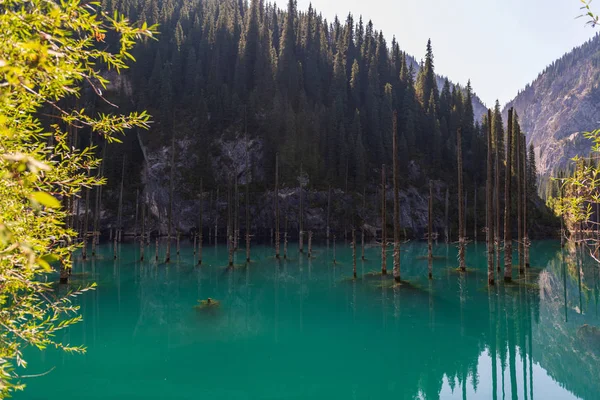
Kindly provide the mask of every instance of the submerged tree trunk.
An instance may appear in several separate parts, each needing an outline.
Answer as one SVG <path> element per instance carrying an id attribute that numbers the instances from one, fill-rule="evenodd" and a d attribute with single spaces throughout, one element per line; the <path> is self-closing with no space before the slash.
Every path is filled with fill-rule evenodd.
<path id="1" fill-rule="evenodd" d="M 336 236 L 334 232 L 333 237 L 333 264 L 335 264 L 337 263 L 336 258 Z"/>
<path id="2" fill-rule="evenodd" d="M 90 190 L 89 186 L 86 190 L 85 211 L 83 231 L 83 238 L 82 257 L 84 261 L 87 260 L 87 244 L 89 225 L 89 214 Z"/>
<path id="3" fill-rule="evenodd" d="M 203 251 L 203 220 L 204 202 L 203 198 L 204 194 L 203 189 L 203 180 L 201 177 L 200 185 L 199 206 L 200 204 L 199 213 L 199 217 L 198 240 L 198 265 L 202 265 Z"/>
<path id="4" fill-rule="evenodd" d="M 526 268 L 530 268 L 529 253 L 529 246 L 530 246 L 528 233 L 527 222 L 528 221 L 527 214 L 528 206 L 527 208 L 528 198 L 528 185 L 527 162 L 527 148 L 526 137 L 527 136 L 523 135 L 523 152 L 522 156 L 523 168 L 523 184 L 524 188 L 523 193 L 523 227 L 524 245 L 523 243 L 524 251 L 524 260 Z"/>
<path id="5" fill-rule="evenodd" d="M 138 226 L 139 218 L 139 189 L 136 189 L 136 204 L 135 213 L 134 232 L 134 242 L 137 237 L 138 233 L 138 229 L 139 225 Z"/>
<path id="6" fill-rule="evenodd" d="M 218 241 L 218 216 L 219 212 L 218 208 L 219 190 L 217 186 L 215 201 L 215 215 L 214 224 L 215 222 L 214 229 L 214 233 L 215 245 L 217 245 Z"/>
<path id="7" fill-rule="evenodd" d="M 494 256 L 494 249 L 493 238 L 494 230 L 493 223 L 494 219 L 493 206 L 493 185 L 492 156 L 493 147 L 492 144 L 492 136 L 491 123 L 492 115 L 491 110 L 488 110 L 488 120 L 487 145 L 487 169 L 486 192 L 486 236 L 487 252 L 488 274 L 488 285 L 495 285 Z"/>
<path id="8" fill-rule="evenodd" d="M 458 178 L 458 186 L 459 230 L 459 250 L 458 255 L 460 272 L 466 272 L 465 256 L 466 246 L 465 229 L 464 225 L 465 223 L 464 216 L 465 214 L 463 198 L 463 170 L 462 147 L 462 131 L 460 127 L 457 132 L 457 146 Z"/>
<path id="9" fill-rule="evenodd" d="M 429 186 L 429 190 L 428 213 L 428 275 L 429 279 L 432 279 L 432 270 L 433 256 L 432 252 L 433 238 L 433 184 L 430 179 Z"/>
<path id="10" fill-rule="evenodd" d="M 234 243 L 234 250 L 237 251 L 239 247 L 239 200 L 238 177 L 236 171 L 235 181 L 234 194 L 234 219 L 233 223 Z"/>
<path id="11" fill-rule="evenodd" d="M 500 273 L 502 271 L 501 264 L 501 255 L 500 246 L 501 240 L 500 236 L 501 216 L 502 209 L 501 204 L 500 185 L 501 187 L 501 170 L 500 149 L 501 145 L 500 141 L 500 137 L 497 133 L 494 138 L 495 144 L 494 143 L 495 151 L 494 153 L 495 157 L 495 183 L 494 187 L 495 193 L 495 214 L 494 237 L 494 241 L 497 271 Z M 491 119 L 489 123 L 491 124 Z"/>
<path id="12" fill-rule="evenodd" d="M 158 235 L 155 239 L 155 260 L 158 261 L 159 255 L 159 243 Z"/>
<path id="13" fill-rule="evenodd" d="M 329 244 L 330 234 L 330 217 L 331 197 L 331 185 L 329 185 L 328 190 L 328 195 L 327 212 L 326 231 L 327 246 Z"/>
<path id="14" fill-rule="evenodd" d="M 353 228 L 351 232 L 352 236 L 352 248 L 353 268 L 353 276 L 355 280 L 357 277 L 356 258 L 356 244 L 355 229 Z"/>
<path id="15" fill-rule="evenodd" d="M 122 170 L 120 186 L 119 197 L 118 210 L 117 229 L 116 234 L 118 242 L 121 242 L 122 238 L 123 224 L 122 226 L 123 210 L 123 199 L 124 179 L 126 158 L 124 155 L 122 165 Z"/>
<path id="16" fill-rule="evenodd" d="M 382 256 L 382 275 L 387 275 L 387 253 L 387 240 L 386 231 L 387 225 L 386 216 L 387 212 L 386 207 L 386 180 L 385 163 L 382 166 L 382 173 L 381 194 L 382 198 L 381 199 L 382 203 L 381 207 L 382 223 L 382 250 L 381 248 Z"/>
<path id="17" fill-rule="evenodd" d="M 308 233 L 308 258 L 310 259 L 312 256 L 312 242 L 313 232 L 309 230 Z"/>
<path id="18" fill-rule="evenodd" d="M 361 260 L 365 261 L 365 217 L 363 217 L 363 219 L 361 229 Z M 363 215 L 366 214 L 366 189 L 363 189 Z"/>
<path id="19" fill-rule="evenodd" d="M 98 228 L 99 228 L 100 216 L 101 203 L 102 195 L 102 186 L 98 186 L 96 190 L 95 209 L 94 214 L 94 218 L 92 240 L 92 256 L 96 256 L 96 247 L 98 243 L 99 239 Z M 98 172 L 97 177 L 99 178 L 103 176 L 104 168 L 104 159 L 105 159 L 107 143 L 105 142 L 103 146 L 102 154 L 102 158 Z"/>
<path id="20" fill-rule="evenodd" d="M 522 161 L 522 140 L 520 131 L 515 125 L 515 128 L 514 134 L 516 143 L 515 148 L 515 161 L 517 181 L 517 231 L 518 235 L 517 248 L 519 268 L 519 275 L 525 275 L 525 266 L 523 248 L 523 213 L 522 205 L 523 193 L 523 185 L 522 178 L 523 180 Z M 515 124 L 516 125 L 516 117 L 515 119 Z"/>
<path id="21" fill-rule="evenodd" d="M 171 246 L 171 234 L 173 211 L 173 201 L 174 179 L 174 173 L 175 151 L 175 131 L 173 131 L 172 137 L 171 150 L 170 173 L 170 181 L 168 213 L 168 227 L 166 254 L 165 262 L 168 263 L 170 262 Z"/>
<path id="22" fill-rule="evenodd" d="M 145 238 L 145 205 L 142 201 L 142 223 L 141 227 L 140 244 L 140 261 L 144 261 Z"/>
<path id="23" fill-rule="evenodd" d="M 250 228 L 250 220 L 249 197 L 249 184 L 250 183 L 246 182 L 246 190 L 245 209 L 246 217 L 245 230 L 246 252 L 246 261 L 249 262 L 251 261 L 250 252 L 251 241 Z"/>
<path id="24" fill-rule="evenodd" d="M 504 265 L 505 269 L 504 274 L 504 281 L 508 282 L 512 281 L 512 237 L 511 222 L 512 174 L 512 153 L 513 127 L 513 109 L 511 108 L 508 112 L 508 123 L 507 146 L 507 157 L 505 177 L 505 204 L 504 227 Z"/>
<path id="25" fill-rule="evenodd" d="M 299 188 L 299 201 L 300 205 L 299 218 L 299 252 L 303 254 L 303 233 L 304 235 L 303 226 L 303 190 L 302 183 L 303 171 L 302 164 L 301 162 L 300 172 L 300 176 L 301 178 Z"/>
<path id="26" fill-rule="evenodd" d="M 288 219 L 286 214 L 285 218 L 284 229 L 284 259 L 287 259 L 288 238 Z"/>
<path id="27" fill-rule="evenodd" d="M 448 244 L 450 240 L 449 233 L 449 190 L 447 187 L 446 191 L 445 200 L 445 222 L 446 220 L 445 229 L 445 240 L 446 244 Z"/>
<path id="28" fill-rule="evenodd" d="M 474 240 L 476 244 L 477 242 L 478 233 L 477 226 L 477 185 L 475 182 L 474 195 L 474 212 L 473 216 L 474 230 Z"/>
<path id="29" fill-rule="evenodd" d="M 279 198 L 279 155 L 277 152 L 276 156 L 275 177 L 275 256 L 278 260 L 280 257 L 280 221 Z"/>
<path id="30" fill-rule="evenodd" d="M 399 182 L 397 138 L 397 111 L 394 111 L 393 116 L 393 161 L 394 209 L 394 242 L 393 265 L 393 273 L 394 279 L 397 283 L 401 281 L 400 266 L 400 232 L 399 209 Z"/>

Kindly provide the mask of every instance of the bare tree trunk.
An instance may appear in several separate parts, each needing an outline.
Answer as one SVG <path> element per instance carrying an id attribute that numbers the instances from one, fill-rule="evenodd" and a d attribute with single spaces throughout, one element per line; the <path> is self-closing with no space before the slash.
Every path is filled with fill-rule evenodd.
<path id="1" fill-rule="evenodd" d="M 511 191 L 512 187 L 512 151 L 513 129 L 513 109 L 511 108 L 508 113 L 507 155 L 505 185 L 505 204 L 504 227 L 504 265 L 505 269 L 504 274 L 504 278 L 505 282 L 512 282 L 512 241 L 511 218 L 511 201 L 512 195 Z"/>
<path id="2" fill-rule="evenodd" d="M 428 214 L 428 275 L 429 279 L 432 279 L 432 270 L 433 256 L 432 252 L 433 238 L 433 185 L 430 179 L 429 186 L 429 191 Z"/>
<path id="3" fill-rule="evenodd" d="M 301 181 L 299 187 L 299 200 L 300 204 L 299 221 L 299 252 L 303 254 L 303 233 L 304 235 L 303 226 L 303 190 L 302 183 L 303 171 L 302 164 L 301 162 L 300 173 Z"/>
<path id="4" fill-rule="evenodd" d="M 176 229 L 176 246 L 177 256 L 181 255 L 180 254 L 180 233 L 178 229 Z"/>
<path id="5" fill-rule="evenodd" d="M 458 186 L 459 220 L 459 250 L 458 255 L 460 272 L 466 272 L 465 256 L 466 246 L 465 229 L 464 225 L 465 223 L 464 216 L 465 214 L 463 198 L 463 170 L 462 147 L 462 131 L 460 127 L 457 132 L 457 145 L 458 177 Z"/>
<path id="6" fill-rule="evenodd" d="M 232 198 L 232 194 L 231 181 L 228 186 L 228 192 L 227 196 L 228 200 L 228 207 L 227 230 L 228 252 L 228 262 L 229 260 L 228 266 L 233 267 L 234 252 L 233 237 L 232 214 L 232 208 L 231 204 Z"/>
<path id="7" fill-rule="evenodd" d="M 475 183 L 474 194 L 474 212 L 473 216 L 474 230 L 474 240 L 476 244 L 477 242 L 478 233 L 477 226 L 477 193 L 478 189 L 477 187 L 477 183 Z"/>
<path id="8" fill-rule="evenodd" d="M 399 209 L 399 179 L 397 145 L 397 111 L 394 111 L 393 116 L 393 160 L 394 208 L 394 234 L 393 273 L 394 279 L 397 283 L 401 281 L 400 266 L 400 232 Z"/>
<path id="9" fill-rule="evenodd" d="M 347 242 L 347 237 L 348 223 L 347 208 L 349 207 L 345 207 L 344 210 L 344 238 L 346 244 Z M 345 184 L 345 188 L 344 197 L 348 196 L 348 184 L 349 168 L 349 164 L 347 160 L 346 165 Z"/>
<path id="10" fill-rule="evenodd" d="M 217 245 L 218 241 L 218 216 L 219 212 L 218 208 L 219 190 L 218 186 L 217 188 L 215 200 L 215 224 L 214 233 L 215 245 Z"/>
<path id="11" fill-rule="evenodd" d="M 114 235 L 113 248 L 113 259 L 116 260 L 117 258 L 117 234 Z"/>
<path id="12" fill-rule="evenodd" d="M 445 240 L 446 244 L 448 244 L 450 240 L 449 233 L 449 190 L 447 187 L 446 191 L 445 200 L 445 222 L 446 220 L 445 229 Z"/>
<path id="13" fill-rule="evenodd" d="M 199 212 L 199 219 L 198 240 L 198 265 L 202 265 L 203 251 L 203 221 L 204 201 L 203 180 L 201 177 L 200 186 L 200 193 L 199 197 L 200 197 L 199 201 L 200 205 Z"/>
<path id="14" fill-rule="evenodd" d="M 246 217 L 245 230 L 246 252 L 246 261 L 249 262 L 251 261 L 251 257 L 250 248 L 251 244 L 250 225 L 250 220 L 249 197 L 249 183 L 247 180 L 246 185 L 246 190 L 245 209 Z"/>
<path id="15" fill-rule="evenodd" d="M 313 233 L 312 231 L 308 231 L 308 258 L 310 259 L 312 256 L 312 239 Z"/>
<path id="16" fill-rule="evenodd" d="M 361 260 L 365 261 L 365 218 L 363 217 L 362 225 L 361 230 Z M 363 215 L 367 214 L 366 213 L 366 189 L 363 189 Z"/>
<path id="17" fill-rule="evenodd" d="M 386 207 L 386 180 L 385 163 L 382 166 L 382 174 L 381 193 L 382 199 L 381 197 L 382 204 L 381 208 L 382 212 L 382 251 L 382 275 L 387 275 L 387 264 L 386 266 L 387 256 L 386 252 L 387 250 L 387 242 L 386 229 L 387 225 L 386 216 L 387 212 Z"/>
<path id="18" fill-rule="evenodd" d="M 158 261 L 159 253 L 159 243 L 158 235 L 155 239 L 155 260 Z"/>
<path id="19" fill-rule="evenodd" d="M 333 263 L 334 265 L 337 264 L 336 257 L 336 236 L 334 232 L 333 237 Z"/>
<path id="20" fill-rule="evenodd" d="M 234 204 L 234 219 L 233 223 L 234 241 L 234 250 L 237 251 L 239 247 L 239 199 L 238 178 L 237 174 L 236 172 L 235 180 L 235 184 L 234 197 L 235 195 Z"/>
<path id="21" fill-rule="evenodd" d="M 286 214 L 285 218 L 284 231 L 284 259 L 287 259 L 288 239 L 288 219 Z"/>
<path id="22" fill-rule="evenodd" d="M 494 220 L 493 195 L 493 182 L 492 159 L 493 146 L 492 145 L 492 132 L 491 125 L 492 115 L 491 110 L 488 110 L 488 121 L 487 144 L 487 170 L 486 193 L 486 234 L 487 252 L 488 274 L 488 284 L 491 286 L 495 284 L 494 257 L 494 246 L 493 239 L 494 229 L 493 224 Z"/>
<path id="23" fill-rule="evenodd" d="M 516 144 L 515 148 L 517 184 L 517 222 L 518 240 L 517 244 L 518 252 L 519 272 L 520 276 L 525 274 L 524 246 L 523 227 L 523 183 L 522 146 L 522 139 L 521 134 L 517 128 L 514 133 Z"/>
<path id="24" fill-rule="evenodd" d="M 330 233 L 330 216 L 331 196 L 331 185 L 329 185 L 328 190 L 328 195 L 327 214 L 326 233 L 327 244 L 329 243 Z"/>
<path id="25" fill-rule="evenodd" d="M 90 187 L 86 188 L 85 212 L 83 232 L 83 240 L 82 257 L 84 261 L 87 260 L 87 244 L 89 224 L 89 217 Z"/>
<path id="26" fill-rule="evenodd" d="M 136 189 L 136 205 L 135 214 L 134 233 L 134 242 L 137 237 L 138 233 L 139 213 L 139 189 Z"/>
<path id="27" fill-rule="evenodd" d="M 353 276 L 355 280 L 357 277 L 356 258 L 356 244 L 355 229 L 353 228 L 351 234 L 352 232 L 352 248 L 353 268 Z"/>
<path id="28" fill-rule="evenodd" d="M 277 152 L 276 156 L 275 179 L 275 256 L 278 260 L 280 257 L 280 224 L 279 195 L 279 155 Z"/>
<path id="29" fill-rule="evenodd" d="M 92 242 L 92 256 L 96 256 L 96 247 L 98 244 L 99 238 L 98 231 L 100 219 L 100 215 L 102 194 L 102 186 L 98 186 L 96 190 L 95 208 L 94 215 L 93 231 Z M 105 159 L 107 143 L 104 143 L 103 147 L 101 164 L 100 165 L 97 176 L 99 178 L 103 176 L 104 168 L 104 159 Z"/>
<path id="30" fill-rule="evenodd" d="M 171 231 L 172 227 L 173 207 L 174 174 L 175 152 L 175 132 L 173 129 L 171 146 L 170 177 L 169 202 L 168 217 L 168 230 L 167 240 L 166 255 L 165 262 L 168 263 L 170 262 L 171 254 L 171 248 L 170 250 L 171 242 Z"/>
<path id="31" fill-rule="evenodd" d="M 145 205 L 142 201 L 142 224 L 141 228 L 140 245 L 140 261 L 144 261 L 145 238 L 145 216 L 146 212 Z"/>
<path id="32" fill-rule="evenodd" d="M 118 243 L 121 241 L 122 232 L 123 228 L 122 222 L 123 212 L 123 199 L 124 179 L 126 159 L 124 155 L 122 165 L 122 170 L 119 195 L 118 212 L 117 230 L 116 234 Z"/>
<path id="33" fill-rule="evenodd" d="M 526 268 L 530 268 L 529 249 L 530 245 L 528 233 L 527 223 L 528 219 L 527 217 L 528 189 L 528 185 L 527 162 L 527 146 L 526 137 L 524 134 L 523 139 L 523 151 L 522 155 L 523 167 L 523 183 L 524 187 L 523 194 L 523 225 L 524 247 L 524 260 Z"/>
<path id="34" fill-rule="evenodd" d="M 494 227 L 494 240 L 496 260 L 496 266 L 499 273 L 502 271 L 501 264 L 501 255 L 500 246 L 501 240 L 500 236 L 501 216 L 501 198 L 500 194 L 501 178 L 501 171 L 500 148 L 501 144 L 499 135 L 498 134 L 493 138 L 495 141 L 495 183 L 494 187 L 495 193 L 495 217 L 496 219 Z M 491 124 L 491 119 L 489 123 Z"/>

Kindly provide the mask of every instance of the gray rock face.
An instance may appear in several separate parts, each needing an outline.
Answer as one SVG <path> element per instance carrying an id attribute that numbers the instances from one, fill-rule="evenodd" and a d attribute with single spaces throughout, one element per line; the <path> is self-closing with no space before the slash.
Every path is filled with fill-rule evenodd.
<path id="1" fill-rule="evenodd" d="M 600 127 L 600 66 L 597 61 L 597 55 L 600 50 L 600 37 L 596 37 L 562 57 L 540 74 L 538 78 L 505 107 L 505 115 L 509 107 L 514 107 L 518 113 L 523 130 L 527 133 L 527 141 L 535 146 L 538 170 L 541 175 L 549 175 L 556 169 L 563 169 L 575 155 L 588 155 L 592 142 L 583 137 L 583 132 L 590 131 Z"/>

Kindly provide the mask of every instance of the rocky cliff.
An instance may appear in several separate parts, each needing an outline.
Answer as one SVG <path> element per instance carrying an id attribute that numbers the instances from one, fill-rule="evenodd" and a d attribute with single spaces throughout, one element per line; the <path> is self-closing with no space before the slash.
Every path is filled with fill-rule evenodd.
<path id="1" fill-rule="evenodd" d="M 505 111 L 511 107 L 515 108 L 520 118 L 522 128 L 527 133 L 528 143 L 534 143 L 538 170 L 541 175 L 549 175 L 555 170 L 564 168 L 575 155 L 588 155 L 592 143 L 583 137 L 583 133 L 600 127 L 600 36 L 597 36 L 554 62 L 510 102 L 506 106 Z"/>

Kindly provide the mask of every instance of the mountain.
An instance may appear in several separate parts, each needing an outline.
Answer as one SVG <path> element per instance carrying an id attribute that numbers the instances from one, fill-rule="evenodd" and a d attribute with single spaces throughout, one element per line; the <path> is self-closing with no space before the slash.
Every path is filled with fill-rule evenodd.
<path id="1" fill-rule="evenodd" d="M 596 36 L 581 46 L 574 49 L 550 65 L 530 84 L 505 106 L 505 111 L 513 106 L 520 117 L 521 126 L 528 135 L 528 143 L 533 143 L 538 162 L 537 166 L 540 174 L 546 178 L 556 170 L 564 169 L 575 155 L 587 156 L 591 148 L 591 142 L 583 136 L 583 132 L 590 131 L 600 127 L 600 35 Z"/>

